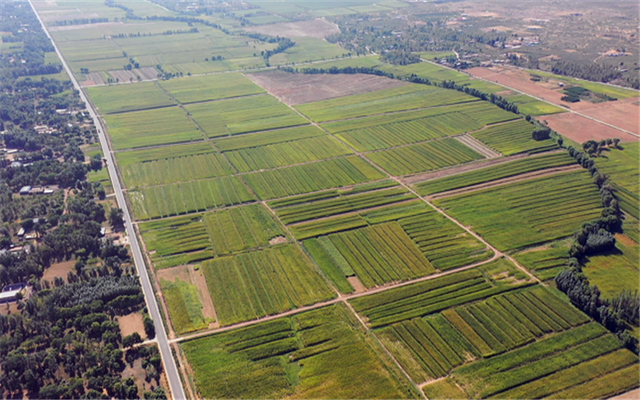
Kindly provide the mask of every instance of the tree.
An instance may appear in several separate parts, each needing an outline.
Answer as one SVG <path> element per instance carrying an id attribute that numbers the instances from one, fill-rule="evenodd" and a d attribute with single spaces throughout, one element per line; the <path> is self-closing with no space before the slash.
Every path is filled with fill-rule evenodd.
<path id="1" fill-rule="evenodd" d="M 121 230 L 124 225 L 124 214 L 122 209 L 118 208 L 111 208 L 109 215 L 109 222 L 111 226 L 112 226 L 114 230 Z"/>
<path id="2" fill-rule="evenodd" d="M 122 339 L 122 343 L 123 347 L 127 347 L 132 348 L 135 344 L 142 343 L 143 341 L 140 335 L 136 332 L 133 333 L 133 334 L 126 336 Z"/>
<path id="3" fill-rule="evenodd" d="M 150 316 L 146 313 L 143 318 L 143 323 L 146 334 L 149 339 L 153 339 L 155 336 L 155 328 L 154 323 Z"/>

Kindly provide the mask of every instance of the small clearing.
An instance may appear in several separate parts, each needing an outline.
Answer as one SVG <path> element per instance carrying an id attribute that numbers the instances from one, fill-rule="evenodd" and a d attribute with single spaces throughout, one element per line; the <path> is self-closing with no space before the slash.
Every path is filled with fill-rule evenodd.
<path id="1" fill-rule="evenodd" d="M 67 283 L 67 278 L 68 272 L 73 270 L 76 262 L 74 259 L 69 261 L 61 262 L 53 264 L 48 268 L 44 270 L 42 280 L 47 280 L 53 283 L 54 278 L 58 277 L 62 278 Z"/>
<path id="2" fill-rule="evenodd" d="M 355 290 L 355 294 L 361 293 L 366 291 L 367 289 L 362 283 L 357 276 L 353 276 L 351 277 L 347 277 L 348 281 Z"/>
<path id="3" fill-rule="evenodd" d="M 117 316 L 119 326 L 120 326 L 122 336 L 124 337 L 132 334 L 135 332 L 139 333 L 142 338 L 146 340 L 146 334 L 144 329 L 143 318 L 142 314 L 140 312 L 136 312 L 123 316 Z"/>
<path id="4" fill-rule="evenodd" d="M 254 33 L 259 33 L 273 36 L 277 36 L 289 38 L 308 37 L 312 37 L 322 39 L 328 36 L 340 32 L 338 26 L 324 19 L 317 19 L 310 21 L 303 21 L 287 23 L 282 23 L 250 27 L 245 29 L 246 31 Z"/>
<path id="5" fill-rule="evenodd" d="M 261 73 L 247 74 L 246 76 L 288 105 L 293 106 L 300 104 L 336 98 L 403 86 L 408 83 L 397 80 L 372 75 L 358 74 L 337 74 L 333 75 L 321 74 L 295 74 L 282 71 L 270 71 Z"/>
<path id="6" fill-rule="evenodd" d="M 269 244 L 271 245 L 282 244 L 287 242 L 287 238 L 284 236 L 277 236 L 269 240 Z"/>

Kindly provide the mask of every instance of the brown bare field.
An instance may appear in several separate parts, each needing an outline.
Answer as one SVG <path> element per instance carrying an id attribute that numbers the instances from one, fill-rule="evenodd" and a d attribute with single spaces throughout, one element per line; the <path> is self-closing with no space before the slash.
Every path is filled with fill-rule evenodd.
<path id="1" fill-rule="evenodd" d="M 61 262 L 53 264 L 48 268 L 44 270 L 42 280 L 47 280 L 53 282 L 55 277 L 59 277 L 63 279 L 67 283 L 67 277 L 68 273 L 74 269 L 75 264 L 76 260 L 71 260 L 69 261 Z"/>
<path id="2" fill-rule="evenodd" d="M 20 310 L 18 310 L 18 302 L 14 302 L 10 303 L 0 304 L 0 314 L 6 315 L 15 314 L 20 312 Z"/>
<path id="3" fill-rule="evenodd" d="M 388 78 L 364 74 L 344 75 L 329 75 L 319 74 L 315 75 L 293 74 L 282 71 L 271 71 L 245 75 L 250 79 L 287 104 L 293 106 L 305 103 L 364 93 L 406 85 L 408 83 Z"/>
<path id="4" fill-rule="evenodd" d="M 304 37 L 312 37 L 322 39 L 332 34 L 340 32 L 338 26 L 323 19 L 317 19 L 310 21 L 303 21 L 287 23 L 282 23 L 259 26 L 244 28 L 245 31 L 289 38 Z"/>
<path id="5" fill-rule="evenodd" d="M 638 98 L 632 98 L 630 99 L 620 100 L 613 102 L 609 102 L 594 104 L 592 108 L 582 110 L 581 113 L 629 131 L 640 134 L 640 110 Z"/>
<path id="6" fill-rule="evenodd" d="M 583 143 L 589 140 L 599 140 L 611 138 L 619 138 L 625 142 L 634 142 L 639 140 L 639 138 L 608 126 L 573 113 L 564 113 L 542 117 L 540 119 L 547 122 L 548 126 L 555 130 L 562 135 L 579 143 Z"/>
<path id="7" fill-rule="evenodd" d="M 354 289 L 355 289 L 355 294 L 364 292 L 367 290 L 365 286 L 362 283 L 356 276 L 351 276 L 353 277 L 347 277 L 348 282 L 349 282 Z"/>
<path id="8" fill-rule="evenodd" d="M 103 85 L 104 81 L 100 73 L 96 72 L 91 72 L 93 73 L 86 74 L 86 80 L 85 80 L 79 83 L 84 87 L 86 87 L 98 85 Z"/>
<path id="9" fill-rule="evenodd" d="M 635 400 L 640 398 L 640 388 L 638 388 L 611 398 L 609 399 L 612 400 Z"/>
<path id="10" fill-rule="evenodd" d="M 127 336 L 132 334 L 135 332 L 139 333 L 142 338 L 146 340 L 146 334 L 144 329 L 143 318 L 142 314 L 140 312 L 136 312 L 123 316 L 119 316 L 117 317 L 121 332 L 122 336 Z"/>

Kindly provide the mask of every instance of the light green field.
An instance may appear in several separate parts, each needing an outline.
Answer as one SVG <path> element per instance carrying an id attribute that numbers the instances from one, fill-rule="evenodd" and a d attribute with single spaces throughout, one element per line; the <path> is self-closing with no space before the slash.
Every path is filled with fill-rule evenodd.
<path id="1" fill-rule="evenodd" d="M 592 285 L 596 285 L 600 289 L 603 298 L 611 298 L 618 295 L 624 290 L 632 292 L 640 291 L 640 283 L 638 279 L 640 272 L 640 266 L 638 262 L 640 259 L 640 246 L 628 239 L 623 243 L 619 236 L 617 236 L 616 250 L 602 255 L 590 256 L 583 270 Z"/>
<path id="2" fill-rule="evenodd" d="M 299 37 L 294 39 L 295 45 L 284 52 L 275 55 L 270 58 L 270 63 L 274 65 L 283 64 L 296 63 L 341 57 L 349 52 L 335 44 L 333 44 L 321 39 L 310 37 Z"/>
<path id="3" fill-rule="evenodd" d="M 114 149 L 118 150 L 164 144 L 177 143 L 203 139 L 203 135 L 187 116 L 180 107 L 169 107 L 167 108 L 157 109 L 110 115 L 105 117 L 109 135 Z"/>
<path id="4" fill-rule="evenodd" d="M 537 127 L 523 119 L 506 123 L 488 127 L 488 128 L 471 133 L 472 136 L 505 155 L 510 155 L 522 153 L 534 153 L 558 148 L 556 142 L 551 138 L 539 141 L 532 138 L 532 133 Z"/>
<path id="5" fill-rule="evenodd" d="M 583 87 L 595 93 L 604 94 L 619 99 L 635 97 L 639 97 L 639 92 L 633 90 L 600 83 L 592 82 L 555 74 L 537 70 L 526 70 L 531 74 L 537 75 L 546 78 L 550 78 L 574 85 Z"/>
<path id="6" fill-rule="evenodd" d="M 524 115 L 539 116 L 566 112 L 566 109 L 535 99 L 526 95 L 515 95 L 513 96 L 506 97 L 507 100 L 517 105 L 520 113 Z"/>
<path id="7" fill-rule="evenodd" d="M 242 75 L 240 74 L 220 74 L 218 75 L 212 75 L 181 78 L 160 82 L 160 85 L 164 88 L 179 102 L 183 104 L 211 100 L 242 96 L 260 93 L 264 93 L 264 90 Z"/>
<path id="8" fill-rule="evenodd" d="M 640 216 L 640 166 L 638 162 L 640 158 L 640 145 L 638 142 L 622 143 L 621 149 L 613 149 L 603 152 L 603 157 L 598 157 L 594 159 L 596 165 L 601 172 L 610 177 L 612 183 L 617 190 L 615 194 L 619 201 L 620 207 L 626 212 L 636 217 Z"/>
<path id="9" fill-rule="evenodd" d="M 101 114 L 108 114 L 120 112 L 149 109 L 166 106 L 175 104 L 154 82 L 144 82 L 142 83 L 126 84 L 110 86 L 90 87 L 86 89 L 91 99 Z"/>
<path id="10" fill-rule="evenodd" d="M 202 312 L 202 303 L 199 297 L 196 286 L 190 283 L 181 280 L 171 281 L 161 278 L 160 283 L 164 299 L 167 305 L 172 324 L 178 334 L 202 329 L 206 327 L 207 323 Z"/>

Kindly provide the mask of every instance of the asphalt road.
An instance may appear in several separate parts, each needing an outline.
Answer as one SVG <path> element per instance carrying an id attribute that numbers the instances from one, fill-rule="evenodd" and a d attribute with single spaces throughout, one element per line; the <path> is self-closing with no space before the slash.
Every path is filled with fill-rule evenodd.
<path id="1" fill-rule="evenodd" d="M 131 219 L 131 215 L 124 197 L 121 186 L 115 166 L 113 154 L 110 150 L 106 136 L 105 129 L 101 122 L 93 105 L 88 99 L 50 35 L 44 24 L 30 0 L 28 0 L 46 34 L 50 39 L 63 66 L 84 103 L 93 120 L 97 130 L 104 157 L 107 161 L 107 166 L 118 204 L 124 213 L 126 231 L 135 263 L 146 300 L 149 313 L 154 322 L 156 333 L 156 337 L 173 399 L 180 400 L 186 399 L 176 364 L 173 357 L 154 292 L 144 261 Z"/>

